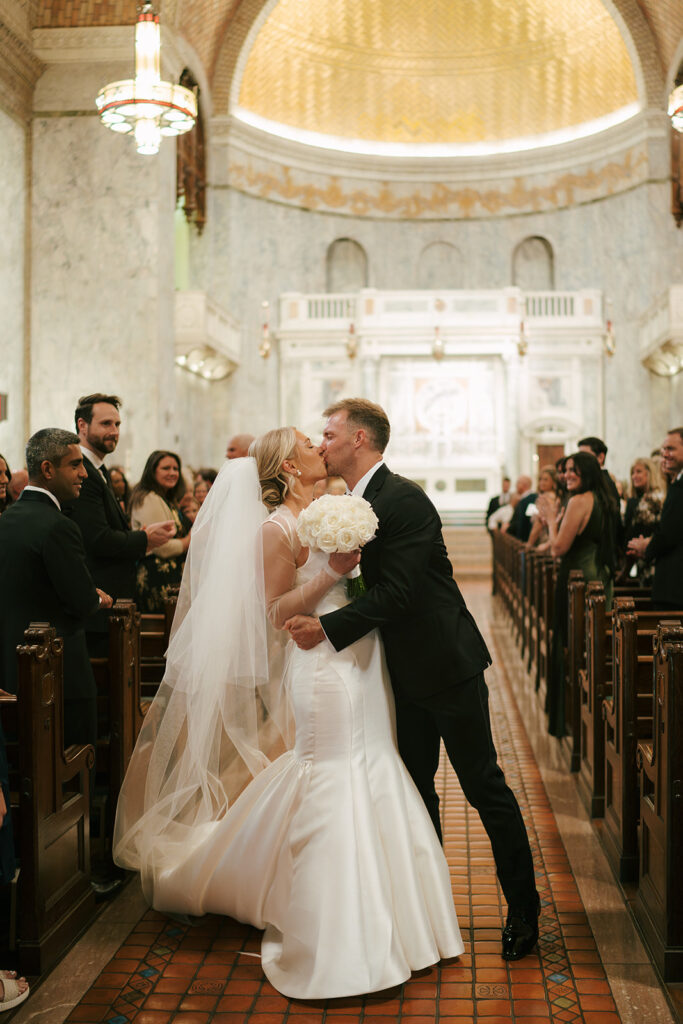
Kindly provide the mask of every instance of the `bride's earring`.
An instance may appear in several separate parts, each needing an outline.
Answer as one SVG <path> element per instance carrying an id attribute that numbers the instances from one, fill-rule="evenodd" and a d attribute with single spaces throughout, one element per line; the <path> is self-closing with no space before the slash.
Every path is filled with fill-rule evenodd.
<path id="1" fill-rule="evenodd" d="M 295 471 L 296 474 L 299 478 L 301 475 L 301 470 L 297 468 Z"/>

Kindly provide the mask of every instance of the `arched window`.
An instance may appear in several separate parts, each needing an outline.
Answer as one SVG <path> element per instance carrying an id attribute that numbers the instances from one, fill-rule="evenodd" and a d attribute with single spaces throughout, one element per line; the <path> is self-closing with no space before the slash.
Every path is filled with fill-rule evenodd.
<path id="1" fill-rule="evenodd" d="M 523 290 L 528 291 L 549 291 L 554 290 L 554 256 L 552 247 L 547 240 L 539 236 L 531 236 L 519 243 L 514 252 L 512 263 L 512 283 Z"/>
<path id="2" fill-rule="evenodd" d="M 457 289 L 462 287 L 462 259 L 459 250 L 450 243 L 438 241 L 426 246 L 422 251 L 418 260 L 417 273 L 417 287 L 421 289 Z"/>
<path id="3" fill-rule="evenodd" d="M 358 242 L 348 238 L 340 238 L 331 243 L 327 251 L 326 272 L 327 292 L 340 293 L 355 292 L 368 286 L 368 262 L 365 250 Z"/>

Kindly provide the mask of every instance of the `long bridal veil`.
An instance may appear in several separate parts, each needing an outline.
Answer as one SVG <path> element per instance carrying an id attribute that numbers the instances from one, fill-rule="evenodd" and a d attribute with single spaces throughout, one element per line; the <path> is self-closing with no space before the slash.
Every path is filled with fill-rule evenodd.
<path id="1" fill-rule="evenodd" d="M 168 650 L 164 677 L 145 718 L 120 793 L 113 839 L 114 860 L 120 865 L 140 872 L 146 898 L 153 904 L 154 880 L 160 873 L 183 860 L 233 802 L 248 782 L 293 743 L 294 731 L 286 697 L 280 684 L 286 634 L 276 634 L 268 624 L 265 609 L 261 528 L 266 517 L 254 458 L 243 458 L 225 462 L 194 523 Z"/>

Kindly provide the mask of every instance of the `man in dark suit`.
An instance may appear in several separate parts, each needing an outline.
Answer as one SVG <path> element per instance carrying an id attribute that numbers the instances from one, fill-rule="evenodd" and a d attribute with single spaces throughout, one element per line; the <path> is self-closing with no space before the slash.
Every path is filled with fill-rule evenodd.
<path id="1" fill-rule="evenodd" d="M 362 399 L 347 399 L 328 407 L 322 449 L 330 475 L 341 475 L 353 493 L 363 495 L 373 507 L 380 523 L 375 538 L 362 549 L 361 570 L 368 590 L 348 606 L 319 618 L 295 615 L 286 625 L 300 648 L 309 649 L 326 638 L 340 651 L 376 627 L 381 631 L 396 701 L 398 748 L 422 796 L 437 831 L 441 835 L 435 782 L 441 737 L 468 801 L 478 810 L 491 841 L 499 877 L 508 905 L 508 919 L 503 934 L 503 958 L 517 960 L 533 949 L 538 937 L 538 903 L 531 852 L 519 807 L 499 767 L 491 733 L 484 670 L 491 662 L 487 647 L 454 580 L 436 509 L 417 484 L 391 473 L 381 458 L 389 438 L 389 422 L 382 408 Z"/>
<path id="2" fill-rule="evenodd" d="M 501 493 L 492 497 L 489 502 L 486 514 L 486 523 L 488 523 L 489 517 L 502 506 L 508 504 L 510 500 L 510 478 L 506 476 L 502 481 L 502 488 Z"/>
<path id="3" fill-rule="evenodd" d="M 529 539 L 531 528 L 531 516 L 527 514 L 530 507 L 536 501 L 537 493 L 532 491 L 532 479 L 526 475 L 521 475 L 516 482 L 516 490 L 519 500 L 512 517 L 508 530 L 509 534 L 525 542 Z"/>
<path id="4" fill-rule="evenodd" d="M 86 473 L 79 500 L 65 510 L 79 527 L 83 538 L 89 570 L 96 584 L 112 596 L 114 601 L 120 598 L 134 599 L 136 594 L 136 569 L 138 561 L 146 554 L 167 541 L 176 532 L 173 522 L 156 523 L 137 531 L 131 530 L 111 485 L 104 458 L 115 450 L 118 442 L 120 423 L 119 408 L 121 401 L 117 396 L 98 393 L 80 398 L 75 413 L 75 422 Z M 109 618 L 106 610 L 100 609 L 87 619 L 86 638 L 91 657 L 107 657 Z"/>
<path id="5" fill-rule="evenodd" d="M 683 426 L 670 429 L 661 448 L 661 468 L 671 482 L 662 509 L 661 517 L 650 538 L 638 537 L 629 542 L 628 553 L 656 562 L 652 591 L 652 604 L 659 610 L 683 610 Z"/>
<path id="6" fill-rule="evenodd" d="M 77 435 L 56 428 L 42 430 L 31 436 L 26 449 L 29 482 L 18 500 L 0 518 L 0 577 L 4 581 L 0 593 L 2 688 L 15 694 L 18 682 L 16 648 L 31 621 L 49 622 L 63 639 L 64 703 L 64 741 L 67 746 L 73 743 L 96 743 L 96 688 L 85 642 L 84 621 L 98 609 L 111 607 L 111 597 L 95 587 L 87 567 L 80 530 L 62 512 L 61 505 L 78 498 L 86 474 Z"/>

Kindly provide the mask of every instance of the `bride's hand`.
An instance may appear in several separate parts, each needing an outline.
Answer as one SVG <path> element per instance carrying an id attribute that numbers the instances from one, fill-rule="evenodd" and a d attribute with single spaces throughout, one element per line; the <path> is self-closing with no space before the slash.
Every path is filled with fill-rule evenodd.
<path id="1" fill-rule="evenodd" d="M 361 555 L 360 550 L 356 550 L 348 553 L 336 552 L 332 553 L 329 557 L 329 565 L 332 570 L 340 575 L 345 575 L 359 564 Z"/>

